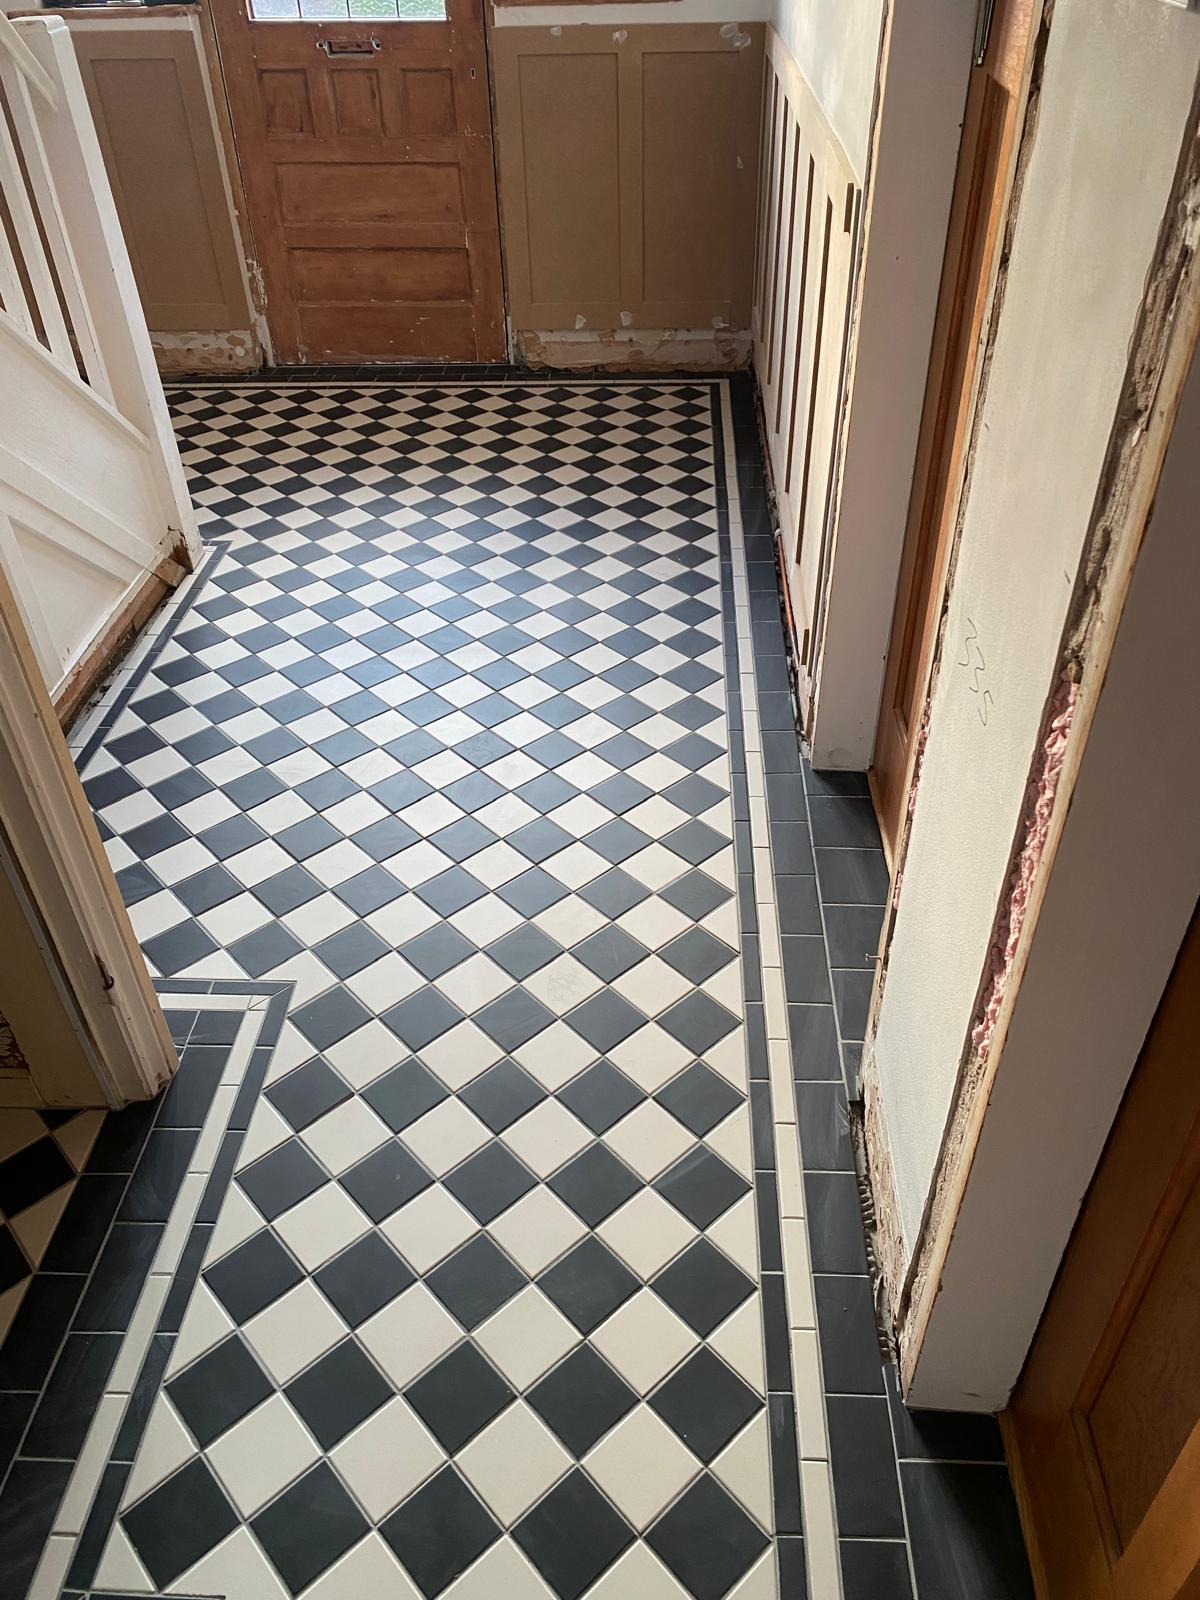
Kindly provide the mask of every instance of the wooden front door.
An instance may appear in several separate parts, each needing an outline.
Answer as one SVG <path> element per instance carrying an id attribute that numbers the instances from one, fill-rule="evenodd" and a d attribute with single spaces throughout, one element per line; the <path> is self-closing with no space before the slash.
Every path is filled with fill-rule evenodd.
<path id="1" fill-rule="evenodd" d="M 981 351 L 993 266 L 1002 233 L 1010 177 L 1019 139 L 1022 96 L 1036 0 L 996 0 L 981 62 L 974 67 L 969 85 L 914 476 L 870 781 L 886 850 L 893 854 L 906 808 L 915 738 L 919 731 L 942 598 L 944 573 L 969 427 L 977 360 Z"/>
<path id="2" fill-rule="evenodd" d="M 1200 915 L 1184 943 L 1074 1232 L 1009 1413 L 1003 1419 L 1040 1600 L 1195 1600 L 1200 1594 L 1200 1073 L 1196 1065 L 1200 1032 Z"/>
<path id="3" fill-rule="evenodd" d="M 487 362 L 504 359 L 503 303 L 482 0 L 212 0 L 221 59 L 258 258 L 263 271 L 274 356 L 281 363 L 436 360 Z"/>

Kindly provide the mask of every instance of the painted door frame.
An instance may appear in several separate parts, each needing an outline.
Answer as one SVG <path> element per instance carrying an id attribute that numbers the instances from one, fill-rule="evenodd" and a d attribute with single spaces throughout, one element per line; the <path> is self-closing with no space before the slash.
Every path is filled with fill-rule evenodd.
<path id="1" fill-rule="evenodd" d="M 1163 270 L 1140 374 L 1149 391 L 1128 448 L 1135 453 L 1125 476 L 1111 468 L 1103 517 L 1110 534 L 1103 616 L 1084 663 L 1072 729 L 1046 838 L 983 1075 L 969 1090 L 964 1125 L 943 1149 L 927 1221 L 910 1260 L 899 1336 L 901 1380 L 910 1405 L 999 1412 L 1018 1378 L 1087 1189 L 1200 894 L 1200 832 L 1195 825 L 1195 797 L 1200 788 L 1200 726 L 1195 717 L 1193 609 L 1186 600 L 1200 595 L 1200 545 L 1195 536 L 1195 506 L 1200 500 L 1200 277 L 1185 250 L 1176 274 Z"/>
<path id="2" fill-rule="evenodd" d="M 178 1060 L 163 1014 L 9 583 L 0 570 L 0 828 L 12 857 L 8 875 L 43 941 L 43 951 L 81 1047 L 71 1059 L 32 1065 L 32 1090 L 12 1080 L 0 1084 L 0 1104 L 113 1105 L 151 1097 L 170 1079 Z"/>

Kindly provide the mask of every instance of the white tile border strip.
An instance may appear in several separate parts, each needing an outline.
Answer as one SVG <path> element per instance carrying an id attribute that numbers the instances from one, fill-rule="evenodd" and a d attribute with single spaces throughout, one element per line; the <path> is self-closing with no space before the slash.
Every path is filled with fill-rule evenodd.
<path id="1" fill-rule="evenodd" d="M 755 897 L 759 913 L 759 933 L 783 1247 L 784 1279 L 788 1311 L 809 1600 L 841 1600 L 842 1590 L 836 1518 L 826 1432 L 824 1388 L 814 1310 L 814 1289 L 803 1200 L 803 1167 L 791 1080 L 786 1001 L 758 717 L 752 650 L 748 585 L 729 384 L 721 381 L 720 388 L 725 472 L 748 786 Z"/>

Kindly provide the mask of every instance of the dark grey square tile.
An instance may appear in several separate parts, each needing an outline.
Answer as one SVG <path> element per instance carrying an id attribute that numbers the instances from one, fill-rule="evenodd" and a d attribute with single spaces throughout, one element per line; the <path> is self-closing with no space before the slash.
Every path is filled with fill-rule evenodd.
<path id="1" fill-rule="evenodd" d="M 529 923 L 515 929 L 487 947 L 487 954 L 515 979 L 521 981 L 544 966 L 562 952 L 562 947 L 533 924 Z"/>
<path id="2" fill-rule="evenodd" d="M 651 1288 L 702 1337 L 706 1337 L 754 1291 L 754 1284 L 729 1259 L 706 1239 L 699 1239 L 678 1256 L 651 1281 Z"/>
<path id="3" fill-rule="evenodd" d="M 825 908 L 825 921 L 830 963 L 833 968 L 869 968 L 873 970 L 878 948 L 883 917 L 883 906 L 872 906 L 827 904 Z"/>
<path id="4" fill-rule="evenodd" d="M 823 898 L 830 903 L 884 905 L 887 899 L 889 879 L 885 856 L 880 848 L 851 848 L 845 849 L 818 847 L 815 854 Z"/>
<path id="5" fill-rule="evenodd" d="M 498 1140 L 494 1139 L 443 1178 L 442 1183 L 472 1214 L 482 1224 L 488 1224 L 536 1185 L 538 1179 Z"/>
<path id="6" fill-rule="evenodd" d="M 456 1578 L 499 1538 L 502 1530 L 453 1468 L 448 1465 L 380 1524 L 380 1533 L 429 1600 L 443 1592 Z"/>
<path id="7" fill-rule="evenodd" d="M 34 1413 L 22 1445 L 22 1454 L 29 1458 L 75 1459 L 82 1448 L 113 1365 L 120 1350 L 121 1340 L 117 1334 L 73 1332 L 63 1341 L 48 1382 Z"/>
<path id="8" fill-rule="evenodd" d="M 368 1532 L 368 1523 L 327 1462 L 322 1460 L 255 1516 L 250 1523 L 250 1528 L 293 1595 L 298 1595 L 348 1551 Z"/>
<path id="9" fill-rule="evenodd" d="M 205 1448 L 272 1394 L 274 1386 L 241 1337 L 235 1332 L 169 1381 L 166 1386 L 168 1396 L 200 1446 Z"/>
<path id="10" fill-rule="evenodd" d="M 425 1282 L 463 1326 L 472 1330 L 522 1289 L 529 1280 L 486 1235 L 479 1234 L 426 1275 Z"/>
<path id="11" fill-rule="evenodd" d="M 361 1090 L 361 1096 L 395 1132 L 399 1132 L 447 1097 L 449 1091 L 416 1057 L 409 1057 Z"/>
<path id="12" fill-rule="evenodd" d="M 399 954 L 431 983 L 475 952 L 475 946 L 449 924 L 437 924 L 399 947 Z"/>
<path id="13" fill-rule="evenodd" d="M 328 1175 L 298 1138 L 292 1138 L 238 1173 L 236 1182 L 267 1221 L 272 1221 L 329 1181 Z"/>
<path id="14" fill-rule="evenodd" d="M 267 1089 L 266 1097 L 296 1131 L 304 1128 L 350 1097 L 352 1093 L 350 1087 L 323 1058 L 318 1056 L 284 1076 Z"/>
<path id="15" fill-rule="evenodd" d="M 595 1228 L 643 1186 L 641 1179 L 602 1143 L 597 1142 L 589 1147 L 557 1172 L 548 1182 L 548 1187 L 570 1206 L 590 1228 Z"/>
<path id="16" fill-rule="evenodd" d="M 781 938 L 786 996 L 789 1004 L 820 1004 L 830 1002 L 831 995 L 825 943 L 819 935 L 786 935 Z"/>
<path id="17" fill-rule="evenodd" d="M 658 1017 L 658 1024 L 669 1032 L 697 1057 L 703 1056 L 709 1049 L 738 1025 L 738 1019 L 726 1008 L 702 990 L 694 990 Z"/>
<path id="18" fill-rule="evenodd" d="M 845 1089 L 841 1084 L 830 1082 L 800 1082 L 795 1085 L 798 1128 L 805 1169 L 817 1171 L 853 1171 L 854 1162 Z"/>
<path id="19" fill-rule="evenodd" d="M 697 1600 L 722 1600 L 769 1544 L 765 1534 L 709 1473 L 703 1475 L 662 1515 L 646 1534 L 647 1543 Z"/>
<path id="20" fill-rule="evenodd" d="M 515 986 L 474 1014 L 473 1021 L 480 1027 L 504 1050 L 510 1054 L 550 1025 L 555 1019 L 553 1014 L 533 996 L 519 986 Z"/>
<path id="21" fill-rule="evenodd" d="M 526 917 L 535 916 L 566 897 L 569 891 L 556 879 L 542 868 L 534 867 L 502 886 L 496 891 L 499 897 Z"/>
<path id="22" fill-rule="evenodd" d="M 580 897 L 611 918 L 619 917 L 649 897 L 651 891 L 617 866 L 582 887 L 579 891 Z"/>
<path id="23" fill-rule="evenodd" d="M 645 1015 L 613 990 L 605 988 L 569 1012 L 565 1019 L 570 1027 L 590 1044 L 600 1055 L 604 1055 L 646 1023 Z"/>
<path id="24" fill-rule="evenodd" d="M 315 945 L 312 951 L 341 979 L 349 978 L 373 963 L 388 951 L 389 945 L 364 923 L 354 923 Z"/>
<path id="25" fill-rule="evenodd" d="M 299 1282 L 304 1275 L 299 1266 L 269 1229 L 263 1229 L 204 1271 L 205 1281 L 236 1324 L 243 1324 Z"/>
<path id="26" fill-rule="evenodd" d="M 538 1286 L 583 1334 L 588 1334 L 637 1290 L 639 1283 L 618 1258 L 595 1236 L 589 1236 L 539 1277 Z"/>
<path id="27" fill-rule="evenodd" d="M 500 1133 L 546 1097 L 546 1092 L 535 1080 L 512 1060 L 506 1057 L 467 1085 L 457 1096 L 495 1133 Z"/>
<path id="28" fill-rule="evenodd" d="M 321 1357 L 284 1388 L 285 1395 L 324 1450 L 329 1450 L 393 1396 L 393 1389 L 353 1338 L 348 1338 Z"/>
<path id="29" fill-rule="evenodd" d="M 486 892 L 484 886 L 463 867 L 455 866 L 422 884 L 415 890 L 419 897 L 441 916 L 448 917 L 465 908 L 484 896 Z"/>
<path id="30" fill-rule="evenodd" d="M 655 1180 L 652 1187 L 701 1230 L 705 1230 L 732 1205 L 750 1190 L 750 1185 L 735 1171 L 704 1145 L 697 1144 Z"/>
<path id="31" fill-rule="evenodd" d="M 841 1538 L 839 1542 L 839 1553 L 842 1572 L 844 1600 L 913 1600 L 907 1545 L 900 1541 L 861 1540 Z"/>
<path id="32" fill-rule="evenodd" d="M 710 1462 L 762 1407 L 762 1401 L 727 1365 L 706 1346 L 702 1346 L 662 1382 L 649 1398 L 651 1407 L 703 1461 Z"/>
<path id="33" fill-rule="evenodd" d="M 698 1137 L 703 1137 L 743 1101 L 743 1097 L 724 1079 L 702 1062 L 696 1061 L 673 1079 L 653 1097 Z"/>
<path id="34" fill-rule="evenodd" d="M 365 869 L 335 886 L 332 892 L 360 916 L 364 917 L 402 897 L 405 891 L 403 885 L 382 867 L 376 865 Z"/>
<path id="35" fill-rule="evenodd" d="M 731 898 L 730 891 L 703 871 L 696 869 L 685 874 L 660 891 L 660 897 L 685 915 L 697 922 Z"/>
<path id="36" fill-rule="evenodd" d="M 339 984 L 291 1012 L 289 1019 L 318 1051 L 326 1050 L 372 1018 L 369 1010 L 346 989 Z"/>
<path id="37" fill-rule="evenodd" d="M 455 1454 L 515 1399 L 515 1392 L 472 1342 L 465 1340 L 405 1390 L 404 1397 L 451 1456 Z"/>
<path id="38" fill-rule="evenodd" d="M 412 1052 L 420 1051 L 463 1019 L 464 1013 L 432 985 L 417 991 L 383 1014 L 381 1019 L 402 1041 Z"/>
<path id="39" fill-rule="evenodd" d="M 121 1523 L 139 1557 L 157 1587 L 164 1589 L 233 1531 L 240 1520 L 204 1459 L 198 1456 L 122 1514 Z"/>
<path id="40" fill-rule="evenodd" d="M 423 1166 L 397 1140 L 382 1146 L 340 1176 L 338 1181 L 374 1222 L 380 1223 L 430 1185 L 434 1180 Z"/>
<path id="41" fill-rule="evenodd" d="M 513 1538 L 562 1600 L 577 1600 L 635 1539 L 634 1530 L 582 1472 L 576 1469 L 560 1482 L 513 1528 Z"/>
<path id="42" fill-rule="evenodd" d="M 865 1274 L 867 1267 L 856 1176 L 852 1173 L 810 1173 L 805 1174 L 805 1190 L 813 1271 L 818 1273 Z"/>
<path id="43" fill-rule="evenodd" d="M 314 1280 L 350 1327 L 354 1329 L 392 1301 L 416 1280 L 406 1264 L 378 1232 L 370 1232 L 334 1257 L 313 1274 Z"/>
<path id="44" fill-rule="evenodd" d="M 903 1538 L 905 1531 L 887 1402 L 881 1397 L 829 1395 L 826 1401 L 831 1463 L 840 1534 L 845 1537 Z"/>
<path id="45" fill-rule="evenodd" d="M 650 954 L 648 948 L 614 924 L 601 929 L 573 947 L 571 954 L 606 983 L 611 983 Z"/>
<path id="46" fill-rule="evenodd" d="M 738 952 L 700 927 L 694 927 L 670 942 L 659 951 L 661 958 L 692 983 L 701 984 L 737 958 Z"/>
<path id="47" fill-rule="evenodd" d="M 638 1403 L 636 1394 L 617 1373 L 590 1345 L 581 1344 L 530 1391 L 527 1397 L 529 1403 L 577 1457 L 582 1457 Z"/>
<path id="48" fill-rule="evenodd" d="M 645 1099 L 644 1092 L 607 1060 L 602 1058 L 573 1079 L 556 1096 L 596 1134 L 602 1134 Z"/>

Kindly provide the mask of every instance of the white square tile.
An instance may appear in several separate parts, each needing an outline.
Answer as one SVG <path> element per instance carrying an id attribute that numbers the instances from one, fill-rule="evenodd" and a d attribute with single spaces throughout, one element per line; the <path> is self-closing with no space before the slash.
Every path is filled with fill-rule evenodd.
<path id="1" fill-rule="evenodd" d="M 327 1184 L 276 1219 L 275 1230 L 309 1272 L 313 1271 L 367 1232 L 372 1224 L 340 1185 Z"/>
<path id="2" fill-rule="evenodd" d="M 545 1100 L 504 1132 L 503 1140 L 543 1180 L 592 1141 L 592 1135 L 585 1125 L 556 1100 Z"/>
<path id="3" fill-rule="evenodd" d="M 525 1391 L 579 1341 L 578 1332 L 536 1286 L 530 1285 L 475 1331 L 474 1338 L 518 1390 Z"/>
<path id="4" fill-rule="evenodd" d="M 461 1102 L 455 1099 L 446 1099 L 404 1130 L 400 1136 L 401 1140 L 426 1167 L 440 1177 L 487 1143 L 492 1136 L 489 1129 Z"/>
<path id="5" fill-rule="evenodd" d="M 490 1233 L 530 1276 L 535 1276 L 581 1239 L 587 1231 L 580 1219 L 551 1191 L 540 1186 L 531 1191 L 489 1225 Z"/>
<path id="6" fill-rule="evenodd" d="M 606 1572 L 588 1593 L 588 1600 L 635 1600 L 692 1600 L 692 1596 L 655 1557 L 645 1543 L 639 1540 Z M 768 1554 L 773 1570 L 774 1554 L 772 1550 Z M 772 1590 L 772 1600 L 778 1599 Z M 734 1594 L 730 1600 L 738 1600 Z"/>
<path id="7" fill-rule="evenodd" d="M 691 1061 L 692 1053 L 654 1021 L 644 1025 L 608 1052 L 609 1059 L 649 1095 L 655 1093 Z"/>
<path id="8" fill-rule="evenodd" d="M 285 914 L 280 920 L 297 938 L 310 947 L 357 920 L 355 913 L 332 894 L 322 894 L 305 904 Z"/>
<path id="9" fill-rule="evenodd" d="M 482 883 L 492 889 L 499 888 L 530 868 L 528 860 L 501 839 L 470 858 L 468 865 L 471 873 Z"/>
<path id="10" fill-rule="evenodd" d="M 380 1227 L 412 1268 L 419 1274 L 425 1273 L 479 1230 L 477 1222 L 441 1185 L 432 1185 L 386 1220 Z"/>
<path id="11" fill-rule="evenodd" d="M 563 1022 L 557 1021 L 514 1051 L 514 1059 L 550 1092 L 555 1092 L 596 1059 L 596 1050 Z"/>
<path id="12" fill-rule="evenodd" d="M 506 1410 L 456 1456 L 455 1463 L 504 1526 L 510 1526 L 572 1467 L 572 1459 L 537 1415 L 520 1400 Z"/>
<path id="13" fill-rule="evenodd" d="M 588 968 L 572 956 L 564 953 L 524 980 L 524 986 L 558 1016 L 562 1016 L 603 987 L 603 982 Z"/>
<path id="14" fill-rule="evenodd" d="M 605 1142 L 648 1183 L 695 1144 L 695 1138 L 683 1125 L 654 1101 L 646 1100 L 606 1132 Z"/>
<path id="15" fill-rule="evenodd" d="M 349 1329 L 311 1280 L 305 1279 L 244 1325 L 243 1332 L 258 1356 L 277 1383 L 284 1384 L 345 1337 Z"/>
<path id="16" fill-rule="evenodd" d="M 249 1517 L 318 1459 L 320 1452 L 298 1416 L 282 1395 L 276 1393 L 208 1447 L 206 1455 L 243 1517 Z"/>
<path id="17" fill-rule="evenodd" d="M 603 1222 L 597 1231 L 604 1241 L 642 1278 L 649 1279 L 699 1235 L 680 1213 L 651 1189 L 645 1189 L 636 1195 L 623 1207 Z"/>
<path id="18" fill-rule="evenodd" d="M 640 1532 L 645 1529 L 664 1508 L 701 1471 L 701 1463 L 672 1430 L 648 1406 L 637 1406 L 582 1460 L 587 1472 Z"/>
<path id="19" fill-rule="evenodd" d="M 599 1327 L 591 1337 L 596 1346 L 639 1393 L 645 1395 L 684 1359 L 698 1342 L 696 1335 L 650 1290 L 642 1289 Z"/>
<path id="20" fill-rule="evenodd" d="M 570 948 L 601 928 L 607 926 L 609 919 L 586 901 L 575 895 L 569 895 L 544 911 L 535 915 L 531 921 L 565 948 Z"/>
<path id="21" fill-rule="evenodd" d="M 388 952 L 363 970 L 344 980 L 346 987 L 374 1012 L 379 1014 L 386 1011 L 424 985 L 424 979 L 395 952 Z"/>
<path id="22" fill-rule="evenodd" d="M 457 1091 L 503 1057 L 504 1052 L 470 1020 L 464 1020 L 420 1051 L 422 1061 L 450 1090 Z"/>
<path id="23" fill-rule="evenodd" d="M 509 1537 L 499 1540 L 444 1592 L 443 1600 L 556 1600 L 554 1595 Z M 643 1600 L 639 1593 L 636 1600 Z M 631 1600 L 635 1591 L 630 1591 Z"/>
<path id="24" fill-rule="evenodd" d="M 302 1130 L 300 1137 L 327 1170 L 336 1176 L 392 1138 L 391 1130 L 364 1101 L 356 1096 L 346 1100 Z"/>
<path id="25" fill-rule="evenodd" d="M 692 990 L 694 985 L 657 956 L 651 955 L 614 981 L 613 988 L 648 1016 L 656 1016 Z"/>
<path id="26" fill-rule="evenodd" d="M 436 988 L 447 996 L 464 1012 L 470 1016 L 512 987 L 512 978 L 485 954 L 476 954 L 440 977 L 436 983 Z"/>
<path id="27" fill-rule="evenodd" d="M 521 925 L 525 919 L 512 907 L 495 895 L 489 894 L 448 918 L 453 926 L 480 946 L 489 945 L 504 934 Z"/>
<path id="28" fill-rule="evenodd" d="M 444 1452 L 404 1400 L 397 1396 L 345 1439 L 330 1453 L 332 1462 L 371 1519 L 378 1522 L 445 1463 Z"/>
<path id="29" fill-rule="evenodd" d="M 379 1019 L 373 1019 L 323 1052 L 326 1060 L 356 1089 L 362 1089 L 410 1054 L 398 1038 Z"/>
<path id="30" fill-rule="evenodd" d="M 356 1330 L 359 1340 L 378 1362 L 398 1389 L 402 1389 L 462 1338 L 463 1331 L 441 1304 L 423 1284 L 416 1283 Z"/>

